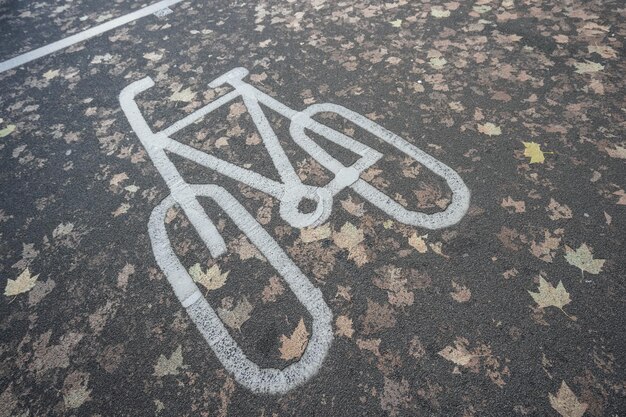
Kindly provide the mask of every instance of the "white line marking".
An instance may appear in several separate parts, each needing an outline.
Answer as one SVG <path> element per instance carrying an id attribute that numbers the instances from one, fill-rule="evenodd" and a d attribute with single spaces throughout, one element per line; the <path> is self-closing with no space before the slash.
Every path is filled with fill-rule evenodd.
<path id="1" fill-rule="evenodd" d="M 280 216 L 296 228 L 319 225 L 328 218 L 332 209 L 333 196 L 348 187 L 401 223 L 437 230 L 455 224 L 463 217 L 469 207 L 470 193 L 460 176 L 451 168 L 374 122 L 344 107 L 330 103 L 312 105 L 302 111 L 293 110 L 243 81 L 248 72 L 245 68 L 235 68 L 208 84 L 212 89 L 228 83 L 235 89 L 161 131 L 154 134 L 134 101 L 136 95 L 155 85 L 148 76 L 125 87 L 119 97 L 121 108 L 171 192 L 152 212 L 148 228 L 156 261 L 165 274 L 176 295 L 217 357 L 242 385 L 257 393 L 285 393 L 309 379 L 319 370 L 332 342 L 332 314 L 319 289 L 315 288 L 277 243 L 231 194 L 223 188 L 212 184 L 187 184 L 165 152 L 174 153 L 273 196 L 280 201 Z M 182 208 L 214 258 L 226 252 L 225 242 L 197 200 L 199 196 L 211 198 L 235 223 L 283 278 L 314 320 L 311 338 L 301 359 L 283 369 L 262 368 L 250 361 L 230 335 L 219 317 L 208 303 L 172 249 L 164 222 L 166 211 L 176 203 Z M 414 159 L 444 179 L 453 193 L 452 202 L 443 212 L 429 214 L 408 210 L 361 178 L 360 174 L 383 157 L 381 153 L 313 119 L 314 115 L 321 112 L 338 114 Z M 278 182 L 171 139 L 171 135 L 197 121 L 240 95 L 283 182 Z M 321 187 L 303 185 L 278 140 L 259 103 L 290 119 L 290 133 L 295 143 L 336 176 L 326 185 Z M 357 162 L 347 168 L 306 135 L 306 128 L 361 156 Z M 298 206 L 303 197 L 318 202 L 313 213 L 300 213 Z"/>
<path id="2" fill-rule="evenodd" d="M 128 23 L 154 13 L 182 1 L 183 0 L 163 0 L 151 5 L 111 20 L 102 24 L 78 33 L 63 39 L 10 59 L 0 63 L 0 73 L 13 69 L 34 60 L 58 51 Z"/>

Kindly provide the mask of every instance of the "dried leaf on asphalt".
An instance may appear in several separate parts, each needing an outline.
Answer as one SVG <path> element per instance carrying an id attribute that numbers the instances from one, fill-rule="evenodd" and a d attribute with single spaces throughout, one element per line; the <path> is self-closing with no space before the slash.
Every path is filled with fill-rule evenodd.
<path id="1" fill-rule="evenodd" d="M 573 65 L 576 67 L 576 73 L 581 74 L 594 73 L 600 71 L 604 69 L 604 65 L 587 60 L 584 62 L 578 62 Z"/>
<path id="2" fill-rule="evenodd" d="M 345 336 L 343 337 L 351 338 L 354 332 L 353 325 L 353 321 L 347 316 L 343 315 L 339 315 L 335 321 L 335 325 L 337 329 L 335 333 L 340 336 Z"/>
<path id="3" fill-rule="evenodd" d="M 358 204 L 353 201 L 352 196 L 349 196 L 346 200 L 342 200 L 341 203 L 342 206 L 346 211 L 355 216 L 360 217 L 365 213 L 364 207 L 364 203 L 358 203 Z"/>
<path id="4" fill-rule="evenodd" d="M 364 233 L 350 222 L 346 222 L 341 228 L 339 232 L 333 232 L 333 242 L 339 247 L 348 251 L 349 253 L 348 258 L 354 261 L 359 266 L 361 266 L 368 262 L 368 256 L 365 247 L 361 243 L 364 239 Z"/>
<path id="5" fill-rule="evenodd" d="M 195 283 L 196 282 L 202 284 L 208 291 L 218 289 L 225 285 L 228 275 L 230 271 L 222 273 L 218 265 L 216 264 L 204 272 L 198 262 L 189 269 L 189 273 Z"/>
<path id="6" fill-rule="evenodd" d="M 537 163 L 543 163 L 545 159 L 544 153 L 541 149 L 540 145 L 534 142 L 522 142 L 525 148 L 524 151 L 524 156 L 530 158 L 530 164 Z"/>
<path id="7" fill-rule="evenodd" d="M 16 129 L 16 126 L 12 124 L 8 124 L 6 128 L 0 129 L 0 138 L 2 138 L 9 135 L 10 134 Z"/>
<path id="8" fill-rule="evenodd" d="M 281 359 L 285 360 L 298 359 L 301 357 L 308 343 L 308 338 L 309 334 L 302 318 L 301 318 L 297 326 L 291 336 L 281 335 L 281 345 L 280 349 L 281 355 Z"/>
<path id="9" fill-rule="evenodd" d="M 162 377 L 166 375 L 177 375 L 180 371 L 183 366 L 182 348 L 180 344 L 169 358 L 161 354 L 154 368 L 154 375 L 158 377 Z"/>
<path id="10" fill-rule="evenodd" d="M 478 124 L 478 131 L 489 136 L 494 136 L 501 135 L 501 128 L 493 123 L 488 122 L 484 124 Z"/>
<path id="11" fill-rule="evenodd" d="M 300 236 L 303 243 L 308 243 L 317 241 L 329 238 L 331 235 L 331 231 L 330 226 L 327 222 L 326 224 L 313 228 L 306 228 L 300 229 Z"/>
<path id="12" fill-rule="evenodd" d="M 418 236 L 417 233 L 413 233 L 411 237 L 408 240 L 409 245 L 416 249 L 419 253 L 426 253 L 428 249 L 428 248 L 424 239 L 428 237 L 428 235 Z"/>
<path id="13" fill-rule="evenodd" d="M 249 302 L 245 296 L 237 303 L 237 304 L 233 309 L 229 310 L 221 308 L 217 309 L 218 314 L 222 321 L 232 329 L 241 330 L 241 326 L 250 318 L 250 314 L 253 309 L 253 307 Z"/>
<path id="14" fill-rule="evenodd" d="M 553 306 L 561 310 L 565 315 L 574 320 L 575 318 L 566 313 L 563 309 L 563 307 L 571 302 L 571 299 L 569 294 L 560 280 L 556 287 L 553 286 L 541 276 L 537 293 L 529 291 L 529 293 L 537 304 L 539 308 L 544 308 Z"/>
<path id="15" fill-rule="evenodd" d="M 565 258 L 569 264 L 577 267 L 584 271 L 594 274 L 599 274 L 602 270 L 605 260 L 603 259 L 594 259 L 592 253 L 586 244 L 584 242 L 578 249 L 574 250 L 568 246 L 565 247 L 566 251 Z"/>
<path id="16" fill-rule="evenodd" d="M 35 285 L 37 281 L 39 274 L 32 277 L 28 267 L 14 280 L 8 278 L 7 284 L 5 288 L 4 295 L 7 296 L 13 296 L 30 291 Z"/>
<path id="17" fill-rule="evenodd" d="M 555 410 L 563 417 L 582 417 L 587 409 L 589 404 L 579 401 L 577 397 L 568 386 L 565 381 L 563 381 L 556 395 L 549 393 L 549 400 L 552 407 Z"/>

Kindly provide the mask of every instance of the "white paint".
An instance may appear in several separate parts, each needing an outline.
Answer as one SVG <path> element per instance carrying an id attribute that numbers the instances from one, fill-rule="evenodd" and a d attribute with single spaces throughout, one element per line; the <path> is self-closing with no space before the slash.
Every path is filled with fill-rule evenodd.
<path id="1" fill-rule="evenodd" d="M 209 84 L 213 89 L 224 84 L 232 85 L 233 90 L 161 131 L 154 134 L 143 117 L 134 99 L 137 94 L 153 86 L 154 82 L 148 77 L 130 84 L 120 94 L 120 104 L 126 116 L 172 193 L 155 208 L 150 218 L 149 231 L 155 256 L 178 298 L 218 358 L 239 382 L 257 393 L 284 393 L 307 380 L 320 368 L 332 341 L 332 315 L 319 290 L 314 287 L 276 242 L 230 193 L 216 185 L 193 185 L 186 183 L 165 152 L 174 153 L 266 193 L 280 200 L 280 216 L 295 228 L 320 225 L 330 216 L 334 195 L 348 187 L 401 223 L 433 229 L 449 226 L 459 221 L 468 209 L 470 192 L 454 170 L 370 120 L 344 107 L 332 104 L 315 104 L 299 112 L 288 107 L 243 81 L 248 72 L 245 68 L 235 68 Z M 176 203 L 181 207 L 213 256 L 218 257 L 226 251 L 225 242 L 197 200 L 198 196 L 209 197 L 221 207 L 285 280 L 297 298 L 312 316 L 313 323 L 311 338 L 301 360 L 282 370 L 259 367 L 249 360 L 232 338 L 215 312 L 209 305 L 173 251 L 164 224 L 165 212 Z M 384 156 L 374 149 L 316 121 L 311 117 L 321 112 L 331 112 L 345 118 L 414 159 L 445 180 L 453 193 L 452 203 L 441 213 L 427 214 L 408 210 L 361 178 L 360 174 Z M 240 96 L 243 101 L 280 176 L 280 183 L 255 172 L 238 166 L 171 139 L 172 135 Z M 318 187 L 303 184 L 288 159 L 259 103 L 290 119 L 290 133 L 295 143 L 336 176 L 326 186 Z M 361 156 L 353 165 L 346 167 L 307 136 L 306 128 Z M 301 213 L 297 207 L 304 197 L 317 202 L 316 210 L 311 213 Z"/>
<path id="2" fill-rule="evenodd" d="M 111 20 L 99 25 L 68 37 L 10 59 L 0 63 L 0 73 L 13 69 L 34 60 L 58 51 L 128 23 L 141 18 L 158 12 L 183 0 L 163 0 L 156 3 Z"/>
<path id="3" fill-rule="evenodd" d="M 149 223 L 149 231 L 156 260 L 166 275 L 178 298 L 205 339 L 225 368 L 232 373 L 237 381 L 254 392 L 274 394 L 287 392 L 312 377 L 320 368 L 332 342 L 332 313 L 322 297 L 321 291 L 315 288 L 273 239 L 232 195 L 218 185 L 190 185 L 190 189 L 195 196 L 209 197 L 228 215 L 286 281 L 290 289 L 311 315 L 313 322 L 312 334 L 305 351 L 300 360 L 283 369 L 262 368 L 250 361 L 230 335 L 219 317 L 203 296 L 175 254 L 170 244 L 164 221 L 167 210 L 175 204 L 181 205 L 172 194 L 162 201 L 152 212 Z M 222 237 L 217 234 L 214 238 L 221 241 Z"/>

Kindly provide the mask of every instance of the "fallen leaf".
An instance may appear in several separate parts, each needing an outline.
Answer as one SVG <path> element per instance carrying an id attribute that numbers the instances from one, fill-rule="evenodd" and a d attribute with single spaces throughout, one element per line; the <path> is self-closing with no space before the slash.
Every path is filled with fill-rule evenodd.
<path id="1" fill-rule="evenodd" d="M 354 332 L 352 319 L 344 315 L 339 315 L 335 321 L 335 325 L 337 329 L 335 333 L 340 336 L 345 336 L 343 337 L 351 338 Z"/>
<path id="2" fill-rule="evenodd" d="M 423 239 L 428 237 L 428 235 L 418 236 L 417 233 L 413 233 L 413 234 L 408 240 L 409 245 L 416 249 L 419 253 L 426 253 L 428 249 L 426 243 Z"/>
<path id="3" fill-rule="evenodd" d="M 395 327 L 397 321 L 393 310 L 388 304 L 379 304 L 368 298 L 367 301 L 367 309 L 365 314 L 362 318 L 363 324 L 363 334 L 367 335 L 375 333 L 383 329 Z"/>
<path id="4" fill-rule="evenodd" d="M 449 11 L 451 10 L 444 10 L 439 8 L 435 8 L 430 11 L 431 15 L 436 18 L 442 18 L 449 17 L 451 12 Z"/>
<path id="5" fill-rule="evenodd" d="M 111 214 L 115 217 L 117 217 L 123 214 L 126 214 L 128 211 L 130 207 L 130 204 L 126 203 L 123 203 Z"/>
<path id="6" fill-rule="evenodd" d="M 563 417 L 582 417 L 587 409 L 589 404 L 582 402 L 580 402 L 576 396 L 568 386 L 564 380 L 561 385 L 555 396 L 549 393 L 549 400 L 552 407 L 555 410 Z"/>
<path id="7" fill-rule="evenodd" d="M 551 198 L 548 206 L 546 210 L 552 213 L 548 216 L 552 220 L 566 219 L 570 219 L 573 217 L 571 209 L 566 205 L 562 205 L 552 198 Z"/>
<path id="8" fill-rule="evenodd" d="M 143 57 L 148 60 L 155 62 L 160 60 L 163 56 L 164 55 L 156 52 L 150 52 L 148 53 L 143 54 Z"/>
<path id="9" fill-rule="evenodd" d="M 218 314 L 224 323 L 233 329 L 240 330 L 242 325 L 250 318 L 250 314 L 253 309 L 253 307 L 249 302 L 245 296 L 237 303 L 237 305 L 231 310 L 220 308 L 217 309 Z"/>
<path id="10" fill-rule="evenodd" d="M 190 102 L 195 98 L 196 94 L 194 91 L 193 93 L 189 87 L 188 88 L 174 92 L 169 98 L 170 101 L 175 101 Z"/>
<path id="11" fill-rule="evenodd" d="M 376 275 L 372 281 L 378 287 L 387 291 L 389 303 L 396 306 L 409 306 L 414 304 L 414 294 L 412 291 L 408 291 L 407 286 L 409 285 L 408 278 L 408 274 L 403 273 L 402 269 L 392 265 L 387 265 L 376 270 Z"/>
<path id="12" fill-rule="evenodd" d="M 344 200 L 341 201 L 341 204 L 344 209 L 351 214 L 355 216 L 360 217 L 365 213 L 364 207 L 364 203 L 357 204 L 353 202 L 352 197 L 353 196 L 349 196 L 348 199 Z"/>
<path id="13" fill-rule="evenodd" d="M 0 138 L 6 137 L 7 136 L 12 133 L 16 129 L 16 125 L 10 124 L 5 128 L 4 129 L 0 129 Z"/>
<path id="14" fill-rule="evenodd" d="M 331 236 L 331 232 L 330 225 L 327 223 L 323 225 L 315 228 L 306 228 L 300 229 L 300 237 L 303 243 L 308 243 L 317 241 L 329 238 Z"/>
<path id="15" fill-rule="evenodd" d="M 462 303 L 469 301 L 471 297 L 471 293 L 470 289 L 463 285 L 458 284 L 452 280 L 452 284 L 454 291 L 450 293 L 451 297 L 457 302 Z"/>
<path id="16" fill-rule="evenodd" d="M 280 349 L 281 355 L 281 359 L 285 360 L 298 359 L 301 357 L 308 343 L 308 338 L 309 334 L 302 318 L 301 318 L 297 326 L 291 336 L 281 335 L 281 345 Z"/>
<path id="17" fill-rule="evenodd" d="M 333 232 L 333 242 L 339 247 L 343 249 L 348 250 L 349 254 L 348 258 L 354 261 L 359 266 L 361 266 L 368 262 L 368 258 L 365 246 L 360 244 L 364 239 L 364 233 L 350 222 L 346 222 L 341 228 L 339 232 Z"/>
<path id="18" fill-rule="evenodd" d="M 587 60 L 585 61 L 587 62 L 580 62 L 573 64 L 576 68 L 575 72 L 580 74 L 595 73 L 604 69 L 604 65 Z"/>
<path id="19" fill-rule="evenodd" d="M 198 262 L 189 269 L 189 273 L 192 278 L 194 282 L 197 282 L 201 284 L 209 291 L 213 290 L 218 289 L 225 285 L 228 275 L 230 271 L 222 273 L 218 265 L 216 264 L 214 265 L 205 272 L 202 269 Z"/>
<path id="20" fill-rule="evenodd" d="M 551 263 L 556 255 L 556 251 L 559 247 L 561 242 L 562 235 L 564 231 L 563 229 L 556 229 L 553 234 L 548 230 L 544 230 L 544 238 L 543 242 L 538 242 L 534 240 L 531 243 L 530 252 L 535 256 L 543 261 Z"/>
<path id="21" fill-rule="evenodd" d="M 584 243 L 576 250 L 574 250 L 568 246 L 565 247 L 566 251 L 565 258 L 569 264 L 577 267 L 584 271 L 594 274 L 598 274 L 600 273 L 605 262 L 605 259 L 593 259 L 592 253 L 586 244 Z"/>
<path id="22" fill-rule="evenodd" d="M 501 134 L 501 128 L 493 123 L 488 122 L 484 124 L 478 124 L 478 131 L 489 136 L 496 136 Z"/>
<path id="23" fill-rule="evenodd" d="M 398 28 L 400 28 L 402 23 L 402 19 L 399 19 L 395 20 L 390 22 L 390 23 L 393 27 Z"/>
<path id="24" fill-rule="evenodd" d="M 620 197 L 618 201 L 615 203 L 618 205 L 626 205 L 626 193 L 625 191 L 620 189 L 620 190 L 613 192 L 612 194 L 617 196 Z"/>
<path id="25" fill-rule="evenodd" d="M 462 366 L 468 366 L 477 355 L 471 353 L 467 348 L 467 342 L 464 338 L 460 338 L 455 341 L 454 346 L 447 346 L 437 353 L 445 359 L 452 362 L 457 365 Z"/>
<path id="26" fill-rule="evenodd" d="M 28 267 L 14 280 L 8 279 L 5 289 L 4 294 L 6 296 L 13 296 L 30 291 L 35 285 L 37 281 L 39 274 L 32 277 Z"/>
<path id="27" fill-rule="evenodd" d="M 571 299 L 569 294 L 563 285 L 561 281 L 559 281 L 558 286 L 554 287 L 540 275 L 540 280 L 538 290 L 536 293 L 529 291 L 528 292 L 537 304 L 539 308 L 544 308 L 553 306 L 559 309 L 567 316 L 575 320 L 575 318 L 566 313 L 563 309 L 563 307 L 571 302 Z"/>
<path id="28" fill-rule="evenodd" d="M 606 148 L 606 151 L 609 156 L 613 158 L 624 159 L 626 159 L 626 148 L 618 145 L 615 145 L 615 149 Z"/>
<path id="29" fill-rule="evenodd" d="M 515 213 L 524 213 L 525 211 L 525 204 L 524 200 L 516 201 L 510 196 L 508 196 L 508 197 L 502 200 L 501 207 L 506 208 L 513 208 Z"/>
<path id="30" fill-rule="evenodd" d="M 46 80 L 50 80 L 58 76 L 59 76 L 60 72 L 58 69 L 56 70 L 50 70 L 44 73 L 43 76 Z"/>
<path id="31" fill-rule="evenodd" d="M 443 68 L 447 62 L 446 58 L 440 57 L 434 57 L 429 59 L 429 65 L 433 68 L 438 70 Z"/>
<path id="32" fill-rule="evenodd" d="M 277 298 L 284 293 L 284 287 L 280 280 L 277 276 L 272 276 L 269 281 L 268 285 L 264 287 L 262 294 L 262 299 L 264 303 L 276 301 Z"/>
<path id="33" fill-rule="evenodd" d="M 175 351 L 171 354 L 169 358 L 161 354 L 157 361 L 156 365 L 154 367 L 154 371 L 153 375 L 158 377 L 162 377 L 168 375 L 176 375 L 180 372 L 180 368 L 183 368 L 182 348 L 179 344 Z"/>
<path id="34" fill-rule="evenodd" d="M 608 46 L 604 45 L 588 45 L 588 52 L 591 53 L 596 53 L 600 55 L 602 57 L 606 59 L 615 58 L 617 57 L 617 52 L 612 48 Z"/>
<path id="35" fill-rule="evenodd" d="M 67 409 L 74 409 L 78 408 L 90 399 L 91 389 L 88 389 L 89 375 L 88 373 L 77 371 L 73 371 L 65 378 L 62 391 L 63 395 L 64 404 Z"/>
<path id="36" fill-rule="evenodd" d="M 522 142 L 525 148 L 524 151 L 524 156 L 530 157 L 530 164 L 537 163 L 543 163 L 545 159 L 544 154 L 540 147 L 540 145 L 534 142 Z"/>

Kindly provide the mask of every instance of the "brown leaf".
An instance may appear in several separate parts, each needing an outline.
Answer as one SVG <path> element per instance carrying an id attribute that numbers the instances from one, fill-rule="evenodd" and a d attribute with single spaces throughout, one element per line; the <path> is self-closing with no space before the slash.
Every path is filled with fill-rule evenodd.
<path id="1" fill-rule="evenodd" d="M 367 309 L 365 314 L 362 318 L 363 326 L 364 328 L 363 333 L 367 335 L 375 333 L 383 329 L 392 328 L 396 325 L 396 320 L 394 311 L 390 306 L 379 304 L 368 298 L 367 301 Z"/>
<path id="2" fill-rule="evenodd" d="M 335 333 L 340 336 L 345 336 L 343 337 L 351 338 L 354 332 L 352 319 L 344 315 L 339 315 L 335 321 L 335 325 L 337 329 Z"/>
<path id="3" fill-rule="evenodd" d="M 218 308 L 217 311 L 219 316 L 225 324 L 232 328 L 232 329 L 241 330 L 241 326 L 250 318 L 250 314 L 253 309 L 253 306 L 249 302 L 245 296 L 244 296 L 232 310 L 222 309 L 224 308 Z"/>
<path id="4" fill-rule="evenodd" d="M 552 407 L 555 410 L 563 417 L 582 417 L 587 409 L 589 404 L 582 402 L 580 402 L 576 396 L 571 390 L 564 380 L 561 385 L 555 396 L 549 393 L 549 400 Z"/>
<path id="5" fill-rule="evenodd" d="M 501 207 L 506 208 L 513 208 L 515 213 L 524 213 L 525 211 L 525 204 L 524 200 L 516 201 L 510 196 L 508 196 L 508 197 L 502 200 Z"/>
<path id="6" fill-rule="evenodd" d="M 456 282 L 452 281 L 452 285 L 455 291 L 450 292 L 451 297 L 457 302 L 462 303 L 469 301 L 471 297 L 471 293 L 470 289 L 465 286 L 456 283 Z"/>
<path id="7" fill-rule="evenodd" d="M 280 358 L 284 360 L 299 359 L 302 355 L 308 343 L 308 338 L 309 334 L 302 318 L 301 318 L 297 326 L 291 336 L 281 335 L 281 345 L 280 350 L 281 354 Z"/>
<path id="8" fill-rule="evenodd" d="M 268 285 L 264 287 L 262 294 L 262 299 L 264 303 L 276 301 L 277 298 L 284 293 L 284 287 L 280 280 L 277 276 L 272 276 L 269 281 Z"/>
<path id="9" fill-rule="evenodd" d="M 549 216 L 551 220 L 567 219 L 571 219 L 573 217 L 571 209 L 566 205 L 562 205 L 552 198 L 551 198 L 548 206 L 545 211 L 551 211 Z"/>

